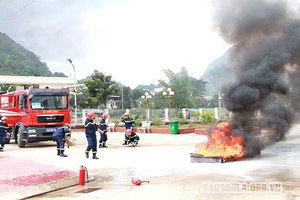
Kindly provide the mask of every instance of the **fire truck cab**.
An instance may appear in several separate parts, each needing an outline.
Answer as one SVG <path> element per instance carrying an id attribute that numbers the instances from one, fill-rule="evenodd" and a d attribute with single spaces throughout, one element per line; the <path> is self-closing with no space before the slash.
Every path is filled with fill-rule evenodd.
<path id="1" fill-rule="evenodd" d="M 26 142 L 51 141 L 53 132 L 58 128 L 62 126 L 66 123 L 70 123 L 71 119 L 69 92 L 69 89 L 52 89 L 47 88 L 43 89 L 32 89 L 16 91 L 0 94 L 0 116 L 7 116 L 7 123 L 9 127 L 9 135 L 5 143 L 9 143 L 11 139 L 14 139 L 16 144 L 21 148 L 25 147 Z"/>

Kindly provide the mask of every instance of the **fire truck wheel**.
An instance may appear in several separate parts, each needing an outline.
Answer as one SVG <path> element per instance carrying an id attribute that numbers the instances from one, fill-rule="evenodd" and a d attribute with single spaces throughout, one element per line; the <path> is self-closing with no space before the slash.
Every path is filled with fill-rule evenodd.
<path id="1" fill-rule="evenodd" d="M 25 141 L 22 141 L 23 133 L 22 128 L 20 128 L 19 127 L 17 136 L 18 140 L 18 147 L 20 148 L 24 148 L 25 146 Z"/>

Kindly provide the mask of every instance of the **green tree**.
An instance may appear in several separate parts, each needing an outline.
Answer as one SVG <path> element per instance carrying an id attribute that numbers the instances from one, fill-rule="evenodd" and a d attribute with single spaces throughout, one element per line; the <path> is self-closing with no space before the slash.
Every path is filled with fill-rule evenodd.
<path id="1" fill-rule="evenodd" d="M 185 67 L 182 67 L 180 72 L 178 73 L 174 73 L 173 71 L 169 70 L 163 70 L 163 71 L 169 80 L 169 82 L 168 83 L 160 79 L 160 83 L 167 88 L 169 87 L 174 91 L 174 95 L 172 98 L 171 107 L 174 107 L 178 109 L 181 108 L 190 108 L 195 106 L 195 104 L 192 97 L 192 89 L 191 80 Z"/>
<path id="2" fill-rule="evenodd" d="M 175 73 L 171 70 L 163 70 L 168 79 L 168 82 L 167 82 L 163 80 L 158 81 L 166 88 L 170 88 L 174 91 L 174 95 L 171 102 L 171 107 L 179 109 L 180 108 L 188 108 L 201 107 L 201 105 L 205 101 L 205 97 L 204 95 L 207 82 L 201 79 L 198 80 L 188 75 L 188 70 L 184 67 L 182 67 L 180 72 L 179 73 Z M 160 108 L 165 107 L 167 106 L 166 99 L 163 101 L 156 101 L 156 104 L 157 103 L 155 107 Z M 157 95 L 157 99 L 162 99 L 162 94 Z"/>
<path id="3" fill-rule="evenodd" d="M 120 96 L 120 102 L 117 103 L 118 108 L 129 109 L 131 108 L 131 103 L 129 102 L 131 102 L 130 98 L 131 94 L 131 90 L 130 87 L 125 86 L 121 85 L 122 86 L 119 86 L 118 96 Z"/>
<path id="4" fill-rule="evenodd" d="M 6 93 L 8 91 L 12 91 L 16 90 L 16 86 L 18 85 L 1 84 L 0 87 L 0 92 L 2 92 Z"/>
<path id="5" fill-rule="evenodd" d="M 83 109 L 88 108 L 90 107 L 89 100 L 86 98 L 89 96 L 88 91 L 86 87 L 81 85 L 76 88 L 77 90 L 77 106 L 79 109 Z M 71 105 L 74 105 L 74 101 L 73 103 L 74 98 L 72 94 L 71 99 Z M 74 90 L 73 92 L 75 92 Z"/>
<path id="6" fill-rule="evenodd" d="M 192 96 L 193 100 L 195 103 L 195 107 L 197 108 L 204 107 L 202 106 L 206 104 L 203 103 L 206 102 L 205 95 L 205 89 L 208 82 L 205 81 L 201 79 L 198 79 L 198 80 L 192 77 L 191 78 L 192 92 Z M 203 106 L 205 107 L 207 106 Z"/>
<path id="7" fill-rule="evenodd" d="M 67 77 L 64 73 L 60 72 L 54 72 L 52 76 L 55 77 Z"/>
<path id="8" fill-rule="evenodd" d="M 159 93 L 157 93 L 152 97 L 154 98 L 150 101 L 153 101 L 154 107 L 156 109 L 160 109 L 167 108 L 168 106 L 168 102 L 166 98 L 165 99 L 161 91 L 160 93 Z"/>
<path id="9" fill-rule="evenodd" d="M 132 91 L 132 99 L 134 104 L 134 108 L 135 107 L 145 108 L 146 106 L 146 102 L 144 101 L 142 101 L 141 97 L 145 94 L 146 90 L 140 89 L 135 89 L 133 90 Z"/>
<path id="10" fill-rule="evenodd" d="M 95 107 L 105 108 L 108 98 L 109 95 L 116 94 L 119 90 L 119 88 L 115 82 L 116 81 L 112 81 L 112 77 L 109 75 L 107 76 L 95 69 L 91 76 L 91 80 L 85 80 L 84 82 L 87 88 L 89 96 L 89 102 L 92 104 L 96 103 Z"/>

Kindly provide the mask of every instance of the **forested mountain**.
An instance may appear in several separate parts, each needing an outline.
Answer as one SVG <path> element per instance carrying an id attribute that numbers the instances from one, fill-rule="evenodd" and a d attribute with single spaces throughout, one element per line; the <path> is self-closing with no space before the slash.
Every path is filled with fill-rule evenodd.
<path id="1" fill-rule="evenodd" d="M 66 77 L 65 73 L 59 72 L 52 73 L 47 66 L 47 64 L 41 61 L 40 58 L 17 43 L 5 34 L 0 32 L 0 75 L 30 76 L 47 76 L 62 77 Z M 218 94 L 221 88 L 229 82 L 233 80 L 233 74 L 230 70 L 229 62 L 230 48 L 224 55 L 210 64 L 201 78 L 202 79 L 207 82 L 205 95 L 212 96 Z M 152 85 L 140 85 L 134 89 L 147 89 L 152 91 L 156 87 L 161 87 L 161 84 L 156 85 L 150 84 Z M 79 81 L 79 83 L 82 83 L 84 79 Z M 90 77 L 85 78 L 90 80 Z"/>
<path id="2" fill-rule="evenodd" d="M 210 96 L 217 95 L 224 86 L 225 88 L 227 83 L 234 81 L 234 75 L 232 71 L 231 72 L 230 59 L 230 55 L 234 47 L 230 47 L 223 56 L 217 59 L 210 64 L 205 71 L 201 78 L 202 79 L 207 82 L 205 94 L 206 96 Z"/>
<path id="3" fill-rule="evenodd" d="M 34 54 L 15 42 L 5 34 L 0 32 L 0 75 L 4 75 L 27 76 L 54 76 L 59 77 L 66 76 L 62 73 L 56 72 L 53 74 L 48 68 L 46 63 L 42 62 L 39 57 Z"/>

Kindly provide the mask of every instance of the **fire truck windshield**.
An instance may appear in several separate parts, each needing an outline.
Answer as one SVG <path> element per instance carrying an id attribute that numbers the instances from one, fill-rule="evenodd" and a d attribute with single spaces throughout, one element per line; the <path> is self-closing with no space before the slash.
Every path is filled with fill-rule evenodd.
<path id="1" fill-rule="evenodd" d="M 52 110 L 63 109 L 67 109 L 68 107 L 68 101 L 67 96 L 57 95 L 50 95 L 52 96 L 42 95 L 43 96 L 35 95 L 37 96 L 32 96 L 30 99 L 30 105 L 32 110 Z"/>

